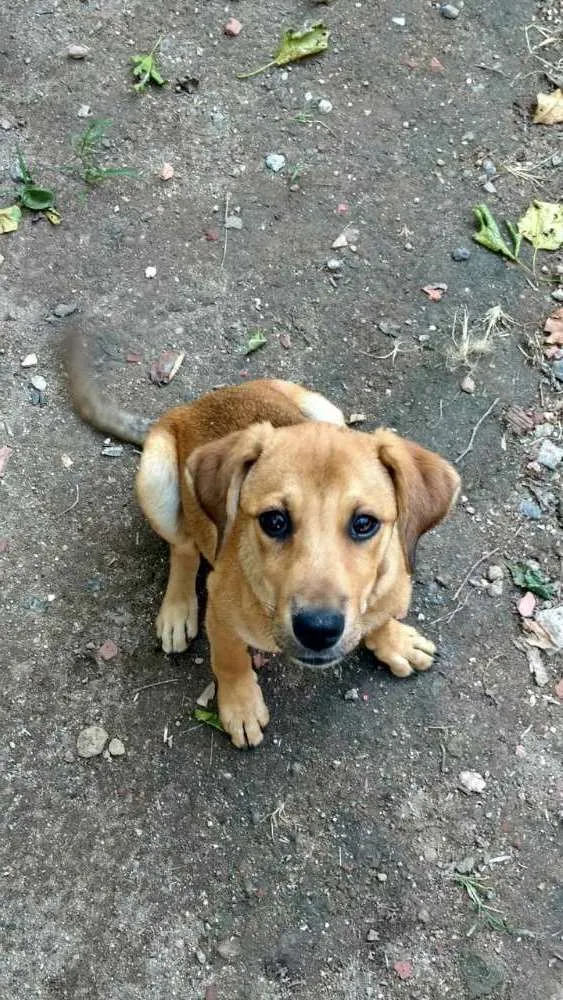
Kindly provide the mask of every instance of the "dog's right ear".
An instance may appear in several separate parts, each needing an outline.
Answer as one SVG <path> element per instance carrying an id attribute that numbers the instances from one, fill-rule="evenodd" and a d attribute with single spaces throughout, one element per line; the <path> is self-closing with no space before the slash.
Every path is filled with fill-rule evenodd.
<path id="1" fill-rule="evenodd" d="M 200 507 L 217 528 L 218 538 L 217 547 L 218 551 L 237 514 L 241 490 L 246 475 L 263 450 L 273 431 L 272 425 L 268 422 L 252 425 L 243 431 L 237 431 L 195 449 L 186 461 L 185 474 L 189 486 Z"/>

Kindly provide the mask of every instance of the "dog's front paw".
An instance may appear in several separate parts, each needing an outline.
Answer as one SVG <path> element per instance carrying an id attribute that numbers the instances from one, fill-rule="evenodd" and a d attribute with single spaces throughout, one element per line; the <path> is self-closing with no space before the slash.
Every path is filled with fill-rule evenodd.
<path id="1" fill-rule="evenodd" d="M 269 713 L 260 688 L 254 674 L 234 682 L 221 680 L 218 686 L 218 701 L 219 715 L 224 728 L 231 738 L 234 745 L 239 748 L 259 745 L 263 739 L 263 730 L 269 721 Z"/>
<path id="2" fill-rule="evenodd" d="M 383 626 L 368 635 L 365 641 L 366 645 L 375 655 L 379 660 L 387 665 L 395 676 L 404 677 L 408 676 L 415 671 L 425 671 L 431 666 L 436 649 L 435 645 L 423 636 L 414 628 L 392 619 Z"/>
<path id="3" fill-rule="evenodd" d="M 197 635 L 198 627 L 198 608 L 197 599 L 194 595 L 192 600 L 174 601 L 164 599 L 156 621 L 156 633 L 162 643 L 162 647 L 165 653 L 178 653 L 186 650 L 189 642 Z"/>

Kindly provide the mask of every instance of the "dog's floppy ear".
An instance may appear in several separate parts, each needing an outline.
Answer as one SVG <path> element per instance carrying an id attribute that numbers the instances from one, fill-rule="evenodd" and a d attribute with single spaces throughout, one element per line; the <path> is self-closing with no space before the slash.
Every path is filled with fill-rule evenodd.
<path id="1" fill-rule="evenodd" d="M 243 430 L 234 432 L 195 449 L 187 460 L 185 471 L 187 481 L 199 505 L 216 527 L 218 535 L 217 552 L 221 545 L 226 532 L 236 517 L 242 484 L 251 466 L 257 460 L 273 430 L 270 423 L 260 423 Z"/>
<path id="2" fill-rule="evenodd" d="M 398 528 L 409 571 L 413 572 L 417 542 L 421 535 L 431 529 L 445 517 L 456 500 L 460 489 L 460 477 L 452 465 L 438 455 L 411 441 L 400 438 L 391 431 L 382 430 L 375 433 L 379 459 L 388 470 L 392 478 L 398 501 Z"/>

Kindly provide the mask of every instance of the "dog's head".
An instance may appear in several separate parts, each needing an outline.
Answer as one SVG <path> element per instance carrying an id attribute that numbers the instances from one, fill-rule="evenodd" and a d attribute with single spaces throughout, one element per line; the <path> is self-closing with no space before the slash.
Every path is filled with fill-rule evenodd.
<path id="1" fill-rule="evenodd" d="M 321 666 L 336 662 L 356 645 L 362 637 L 362 617 L 379 580 L 390 571 L 389 560 L 404 560 L 400 572 L 412 572 L 417 539 L 446 516 L 459 490 L 459 478 L 452 466 L 439 456 L 384 429 L 368 434 L 323 423 L 306 423 L 274 429 L 269 423 L 257 424 L 196 449 L 188 460 L 186 474 L 196 499 L 218 530 L 218 559 L 236 554 L 240 569 L 271 623 L 271 632 L 279 648 L 301 663 Z"/>

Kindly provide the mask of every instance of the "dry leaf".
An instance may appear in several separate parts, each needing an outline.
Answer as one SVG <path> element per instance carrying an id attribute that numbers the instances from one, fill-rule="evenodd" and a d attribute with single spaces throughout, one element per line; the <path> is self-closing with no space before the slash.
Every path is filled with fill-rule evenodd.
<path id="1" fill-rule="evenodd" d="M 558 88 L 549 94 L 538 93 L 537 98 L 537 107 L 533 121 L 540 124 L 549 125 L 563 123 L 563 90 Z"/>
<path id="2" fill-rule="evenodd" d="M 563 204 L 534 200 L 525 213 L 518 221 L 518 232 L 533 245 L 536 250 L 540 249 L 553 251 L 559 249 L 563 244 Z"/>
<path id="3" fill-rule="evenodd" d="M 546 321 L 544 327 L 544 332 L 549 335 L 546 338 L 546 343 L 558 346 L 563 346 L 563 307 L 560 307 L 551 314 Z"/>
<path id="4" fill-rule="evenodd" d="M 0 209 L 0 233 L 8 233 L 17 230 L 21 217 L 21 210 L 18 205 L 14 205 Z"/>
<path id="5" fill-rule="evenodd" d="M 179 369 L 185 357 L 185 352 L 165 351 L 161 355 L 157 360 L 152 363 L 149 375 L 150 380 L 157 385 L 166 385 L 172 380 Z"/>
<path id="6" fill-rule="evenodd" d="M 524 619 L 522 623 L 523 632 L 527 633 L 524 638 L 527 644 L 547 651 L 553 651 L 555 648 L 546 629 L 538 622 L 533 619 Z"/>
<path id="7" fill-rule="evenodd" d="M 549 681 L 549 676 L 542 660 L 540 650 L 536 647 L 529 647 L 526 651 L 530 671 L 537 686 L 544 687 Z"/>

